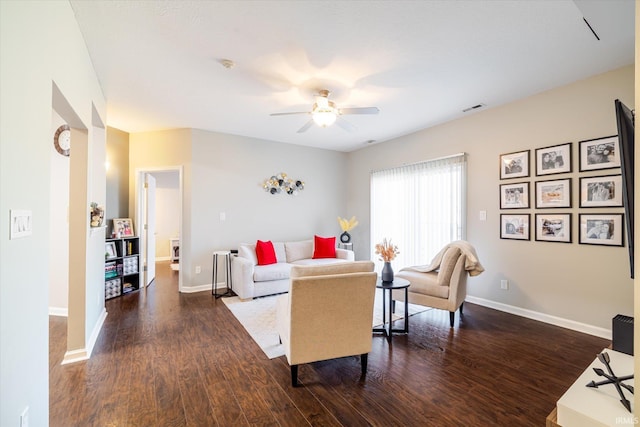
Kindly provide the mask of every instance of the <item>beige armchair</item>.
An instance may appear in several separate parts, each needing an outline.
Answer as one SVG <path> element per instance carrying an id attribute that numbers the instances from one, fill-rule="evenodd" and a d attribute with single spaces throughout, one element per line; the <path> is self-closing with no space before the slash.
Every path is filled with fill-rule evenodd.
<path id="1" fill-rule="evenodd" d="M 298 365 L 318 361 L 356 355 L 360 355 L 362 376 L 366 374 L 368 354 L 372 347 L 372 334 L 373 312 L 377 275 L 374 271 L 374 264 L 370 261 L 351 262 L 319 266 L 292 266 L 290 274 L 291 281 L 288 294 L 281 295 L 277 302 L 277 328 L 291 371 L 292 386 L 297 387 Z"/>
<path id="2" fill-rule="evenodd" d="M 467 274 L 474 276 L 484 271 L 475 253 L 475 249 L 465 241 L 457 241 L 445 246 L 428 266 L 421 266 L 407 267 L 400 270 L 395 276 L 409 280 L 408 297 L 409 303 L 450 311 L 450 326 L 454 327 L 455 311 L 459 309 L 462 315 L 463 305 L 467 292 Z M 404 301 L 404 292 L 394 292 L 392 299 Z"/>

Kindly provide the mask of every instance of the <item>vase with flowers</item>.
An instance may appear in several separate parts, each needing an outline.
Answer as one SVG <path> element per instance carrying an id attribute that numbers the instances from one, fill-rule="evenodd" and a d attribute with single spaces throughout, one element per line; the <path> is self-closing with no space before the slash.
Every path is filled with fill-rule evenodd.
<path id="1" fill-rule="evenodd" d="M 350 231 L 358 225 L 358 221 L 356 219 L 353 215 L 349 221 L 338 216 L 338 221 L 341 228 L 343 232 L 340 236 L 340 241 L 343 243 L 350 243 L 351 239 Z"/>
<path id="2" fill-rule="evenodd" d="M 393 270 L 391 266 L 391 262 L 396 256 L 399 252 L 397 245 L 392 244 L 391 239 L 387 240 L 385 237 L 382 242 L 375 245 L 375 254 L 380 255 L 379 260 L 384 261 L 384 265 L 381 274 L 381 278 L 383 282 L 392 282 L 394 278 L 394 274 Z"/>

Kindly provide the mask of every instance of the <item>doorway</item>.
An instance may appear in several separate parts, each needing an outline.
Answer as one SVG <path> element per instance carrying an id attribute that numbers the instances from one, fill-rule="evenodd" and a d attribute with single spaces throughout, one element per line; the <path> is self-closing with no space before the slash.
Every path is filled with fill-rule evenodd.
<path id="1" fill-rule="evenodd" d="M 175 243 L 180 247 L 183 234 L 182 226 L 183 196 L 183 187 L 182 166 L 174 166 L 172 167 L 146 168 L 136 169 L 135 180 L 136 191 L 135 204 L 135 217 L 140 229 L 141 245 L 141 252 L 143 263 L 143 282 L 146 286 L 153 281 L 156 260 L 165 260 L 171 258 L 172 250 Z M 177 270 L 178 278 L 178 290 L 182 291 L 183 281 L 182 260 L 180 258 Z"/>

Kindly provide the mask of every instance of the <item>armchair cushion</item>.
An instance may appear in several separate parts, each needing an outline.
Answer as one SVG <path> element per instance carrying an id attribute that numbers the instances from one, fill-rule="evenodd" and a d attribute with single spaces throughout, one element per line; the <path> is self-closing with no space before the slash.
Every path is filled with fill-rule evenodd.
<path id="1" fill-rule="evenodd" d="M 397 274 L 397 276 L 410 281 L 410 292 L 422 295 L 429 295 L 437 298 L 448 299 L 449 295 L 449 285 L 448 283 L 444 285 L 440 284 L 438 277 L 438 273 L 434 272 L 423 273 L 409 270 L 403 270 L 402 272 Z"/>
<path id="2" fill-rule="evenodd" d="M 461 254 L 461 250 L 456 247 L 451 247 L 446 250 L 443 256 L 438 272 L 437 277 L 437 284 L 441 286 L 448 286 L 457 261 Z"/>

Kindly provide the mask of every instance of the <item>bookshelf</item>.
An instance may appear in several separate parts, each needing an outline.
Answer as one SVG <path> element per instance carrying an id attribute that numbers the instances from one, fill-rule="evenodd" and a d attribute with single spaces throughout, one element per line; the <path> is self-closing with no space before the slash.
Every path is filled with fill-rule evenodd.
<path id="1" fill-rule="evenodd" d="M 117 297 L 130 292 L 137 291 L 140 287 L 140 241 L 139 237 L 126 237 L 120 238 L 105 239 L 105 299 L 109 299 Z"/>

